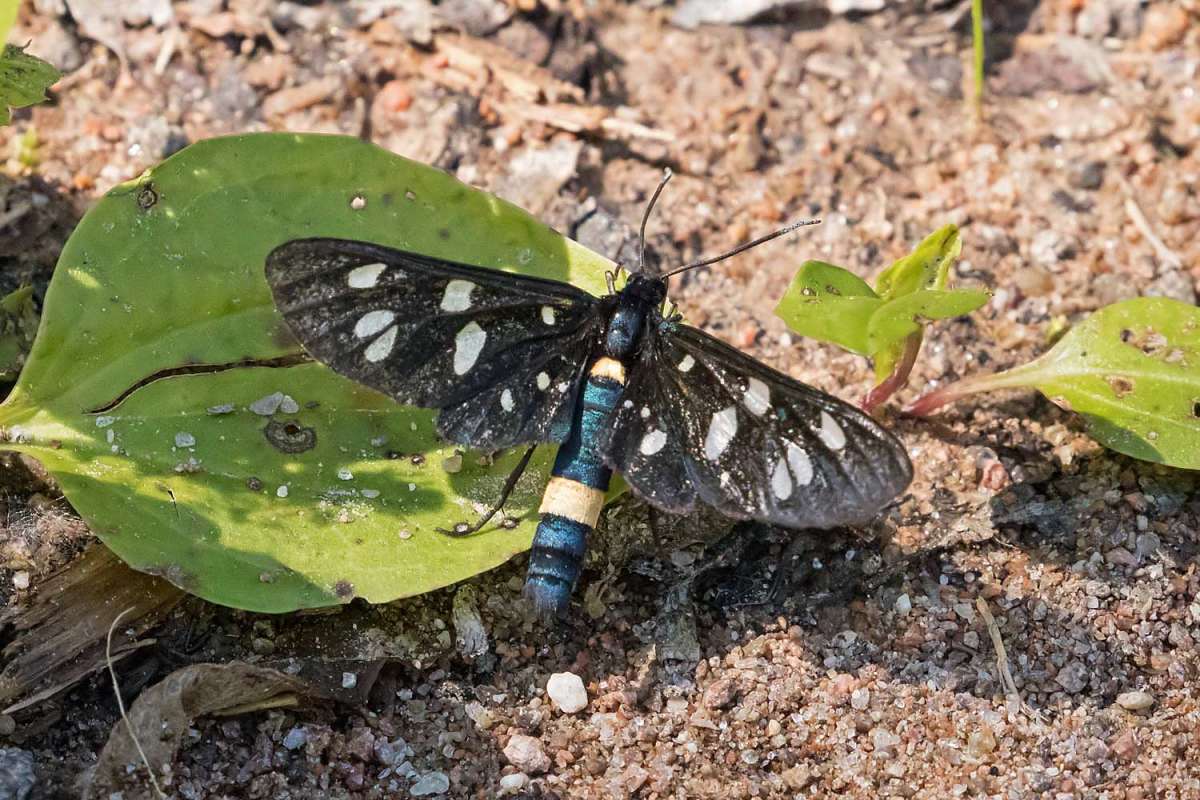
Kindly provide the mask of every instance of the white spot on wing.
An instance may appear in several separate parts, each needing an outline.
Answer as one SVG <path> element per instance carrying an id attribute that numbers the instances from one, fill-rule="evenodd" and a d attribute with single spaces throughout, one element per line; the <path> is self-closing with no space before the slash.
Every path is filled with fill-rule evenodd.
<path id="1" fill-rule="evenodd" d="M 470 295 L 475 287 L 474 283 L 464 280 L 456 279 L 450 281 L 446 286 L 440 308 L 447 312 L 460 312 L 469 309 L 471 305 Z"/>
<path id="2" fill-rule="evenodd" d="M 645 455 L 652 455 L 659 452 L 665 445 L 667 437 L 664 431 L 657 430 L 652 430 L 643 437 L 639 448 L 641 453 Z"/>
<path id="3" fill-rule="evenodd" d="M 356 323 L 354 333 L 358 338 L 363 339 L 376 335 L 392 324 L 395 318 L 395 313 L 389 310 L 376 310 L 365 313 Z"/>
<path id="4" fill-rule="evenodd" d="M 545 372 L 539 372 L 536 378 L 537 385 L 540 390 L 544 391 L 550 386 L 550 376 Z"/>
<path id="5" fill-rule="evenodd" d="M 694 358 L 689 354 L 682 359 L 678 365 L 679 371 L 686 373 L 692 369 L 695 363 Z"/>
<path id="6" fill-rule="evenodd" d="M 787 442 L 787 461 L 798 485 L 806 486 L 812 481 L 813 473 L 811 461 L 807 453 L 795 443 Z"/>
<path id="7" fill-rule="evenodd" d="M 506 411 L 512 411 L 514 407 L 514 401 L 511 390 L 506 388 L 503 391 L 500 398 L 501 407 Z"/>
<path id="8" fill-rule="evenodd" d="M 486 342 L 487 336 L 486 332 L 475 322 L 470 322 L 456 335 L 453 367 L 455 374 L 464 375 L 474 366 Z"/>
<path id="9" fill-rule="evenodd" d="M 793 486 L 791 477 L 788 471 L 788 466 L 784 459 L 780 458 L 777 462 L 772 474 L 771 481 L 771 487 L 776 497 L 781 501 L 787 500 L 791 495 L 793 491 Z"/>
<path id="10" fill-rule="evenodd" d="M 373 363 L 380 361 L 386 357 L 391 351 L 395 343 L 398 329 L 394 326 L 387 329 L 382 335 L 377 338 L 368 346 L 364 352 L 364 357 L 369 361 Z"/>
<path id="11" fill-rule="evenodd" d="M 373 263 L 357 267 L 349 272 L 347 276 L 347 282 L 350 288 L 359 289 L 365 289 L 372 288 L 376 285 L 381 274 L 386 269 L 386 265 L 382 263 Z"/>
<path id="12" fill-rule="evenodd" d="M 736 434 L 738 426 L 736 406 L 729 406 L 713 415 L 705 440 L 705 456 L 711 461 L 716 461 L 726 449 Z"/>
<path id="13" fill-rule="evenodd" d="M 821 416 L 821 426 L 819 434 L 823 442 L 832 450 L 840 450 L 846 446 L 846 438 L 843 430 L 828 412 L 822 411 Z"/>
<path id="14" fill-rule="evenodd" d="M 770 394 L 768 386 L 760 380 L 751 376 L 744 394 L 743 403 L 750 412 L 757 416 L 761 416 L 770 408 Z"/>
<path id="15" fill-rule="evenodd" d="M 541 316 L 542 320 L 546 325 L 551 326 L 555 324 L 556 320 L 554 307 L 548 306 L 543 306 L 541 309 Z"/>

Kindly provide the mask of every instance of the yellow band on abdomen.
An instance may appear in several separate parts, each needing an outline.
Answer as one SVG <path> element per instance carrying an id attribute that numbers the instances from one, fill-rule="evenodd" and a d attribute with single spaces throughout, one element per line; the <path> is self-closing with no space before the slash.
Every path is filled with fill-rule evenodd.
<path id="1" fill-rule="evenodd" d="M 539 510 L 541 514 L 553 514 L 570 519 L 593 528 L 598 520 L 605 498 L 605 493 L 568 478 L 560 477 L 552 477 L 546 487 Z"/>
<path id="2" fill-rule="evenodd" d="M 625 367 L 620 361 L 607 357 L 601 357 L 595 361 L 588 373 L 592 376 L 606 378 L 613 380 L 622 385 L 625 383 Z"/>

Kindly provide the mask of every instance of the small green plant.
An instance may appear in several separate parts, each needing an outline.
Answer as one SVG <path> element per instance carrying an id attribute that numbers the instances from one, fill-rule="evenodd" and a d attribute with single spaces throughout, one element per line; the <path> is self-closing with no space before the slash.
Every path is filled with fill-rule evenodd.
<path id="1" fill-rule="evenodd" d="M 61 78 L 61 73 L 50 64 L 25 52 L 24 48 L 10 44 L 4 46 L 0 56 L 0 125 L 8 125 L 11 120 L 10 108 L 22 108 L 46 101 L 46 90 Z M 0 0 L 0 45 L 5 42 L 15 21 L 19 4 L 18 0 Z"/>
<path id="2" fill-rule="evenodd" d="M 880 274 L 874 288 L 849 271 L 828 263 L 810 260 L 802 265 L 775 311 L 792 329 L 805 336 L 835 344 L 873 360 L 877 384 L 862 402 L 863 408 L 871 412 L 906 384 L 923 341 L 924 327 L 930 321 L 950 318 L 971 312 L 986 303 L 990 295 L 984 290 L 948 288 L 950 267 L 961 252 L 961 240 L 956 227 L 949 224 L 926 238 L 912 253 L 894 263 Z"/>
<path id="3" fill-rule="evenodd" d="M 983 0 L 972 0 L 971 5 L 973 56 L 973 109 L 977 118 L 981 118 L 985 88 L 985 41 L 983 19 Z"/>
<path id="4" fill-rule="evenodd" d="M 0 299 L 0 382 L 11 382 L 15 380 L 33 341 L 36 331 L 38 317 L 32 296 L 33 288 L 25 285 Z"/>
<path id="5" fill-rule="evenodd" d="M 1105 447 L 1142 460 L 1200 470 L 1200 308 L 1173 299 L 1144 297 L 1128 300 L 1098 310 L 1068 332 L 1044 355 L 1025 365 L 1001 373 L 965 379 L 923 396 L 907 410 L 921 416 L 966 395 L 993 390 L 1035 387 L 1058 405 L 1082 415 L 1088 422 L 1091 435 Z"/>

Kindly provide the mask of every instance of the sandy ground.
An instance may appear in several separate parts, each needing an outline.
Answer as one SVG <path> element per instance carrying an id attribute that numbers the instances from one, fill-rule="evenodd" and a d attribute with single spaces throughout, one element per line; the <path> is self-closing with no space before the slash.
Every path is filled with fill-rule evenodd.
<path id="1" fill-rule="evenodd" d="M 51 104 L 17 114 L 8 142 L 35 128 L 40 145 L 35 169 L 10 158 L 10 206 L 24 191 L 49 199 L 0 231 L 2 289 L 32 279 L 40 294 L 71 226 L 99 194 L 193 140 L 251 130 L 317 130 L 358 135 L 507 196 L 608 256 L 628 255 L 632 230 L 664 166 L 677 171 L 652 226 L 651 246 L 664 265 L 723 249 L 790 218 L 821 215 L 824 225 L 680 282 L 673 296 L 692 321 L 793 375 L 850 400 L 869 388 L 869 365 L 855 356 L 790 335 L 771 310 L 802 259 L 832 260 L 869 277 L 947 221 L 962 225 L 965 247 L 955 280 L 995 290 L 984 310 L 934 328 L 904 398 L 959 377 L 1018 365 L 1046 349 L 1049 333 L 1110 302 L 1149 293 L 1195 302 L 1200 268 L 1200 9 L 1193 0 L 1140 4 L 1123 0 L 1042 0 L 991 4 L 986 119 L 974 122 L 963 99 L 969 45 L 967 3 L 895 2 L 877 13 L 833 14 L 799 3 L 753 23 L 680 28 L 663 2 L 442 2 L 446 34 L 389 4 L 240 0 L 106 4 L 41 0 L 16 36 L 67 72 Z M 1078 419 L 1031 392 L 973 398 L 930 421 L 884 416 L 909 447 L 917 472 L 909 493 L 871 530 L 804 536 L 712 518 L 654 521 L 645 507 L 627 500 L 608 513 L 573 622 L 544 631 L 519 606 L 524 559 L 472 580 L 487 652 L 469 657 L 454 645 L 453 588 L 413 600 L 326 615 L 252 616 L 188 599 L 119 670 L 128 697 L 184 663 L 310 657 L 317 636 L 327 657 L 394 657 L 365 707 L 319 706 L 197 721 L 170 773 L 171 795 L 185 798 L 492 797 L 505 790 L 531 797 L 1200 798 L 1200 573 L 1200 511 L 1195 476 L 1112 455 L 1088 440 Z M 98 675 L 29 716 L 0 718 L 1 772 L 32 774 L 31 798 L 68 797 L 108 736 L 118 712 L 106 678 Z M 19 607 L 90 535 L 55 499 L 53 484 L 22 461 L 5 461 L 7 519 L 0 571 L 8 602 Z M 546 696 L 549 675 L 567 670 L 583 678 L 589 705 L 568 715 Z M 1003 642 L 1013 685 L 1002 680 L 993 633 Z"/>

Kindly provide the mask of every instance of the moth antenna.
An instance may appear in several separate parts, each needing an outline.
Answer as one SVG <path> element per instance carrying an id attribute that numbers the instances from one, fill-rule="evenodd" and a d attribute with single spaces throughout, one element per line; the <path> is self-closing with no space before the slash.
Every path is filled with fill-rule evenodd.
<path id="1" fill-rule="evenodd" d="M 645 265 L 644 261 L 646 240 L 645 235 L 648 220 L 653 209 L 659 197 L 666 185 L 673 176 L 672 170 L 668 167 L 664 169 L 663 177 L 652 196 L 643 215 L 640 228 L 639 237 L 639 261 L 638 272 L 644 272 Z"/>
<path id="2" fill-rule="evenodd" d="M 820 219 L 800 221 L 777 230 L 771 233 L 743 244 L 719 255 L 694 261 L 663 274 L 661 278 L 665 279 L 688 270 L 708 266 L 722 261 L 789 233 L 799 228 L 814 225 L 820 224 Z"/>

